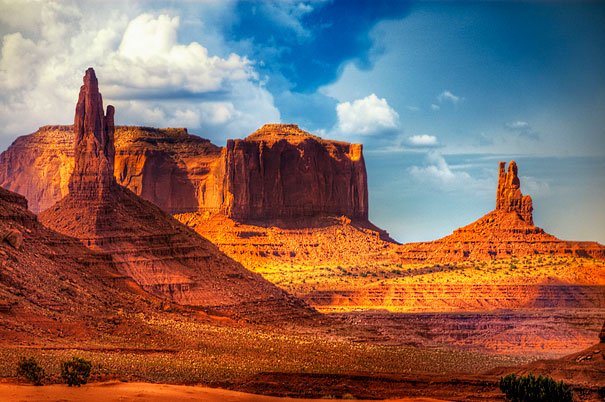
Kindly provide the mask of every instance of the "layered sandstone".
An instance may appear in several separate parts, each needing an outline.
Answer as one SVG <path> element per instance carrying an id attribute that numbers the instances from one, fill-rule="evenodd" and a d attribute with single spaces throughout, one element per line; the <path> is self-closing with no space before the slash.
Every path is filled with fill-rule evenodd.
<path id="1" fill-rule="evenodd" d="M 361 145 L 332 141 L 326 141 L 300 129 L 295 125 L 267 124 L 243 140 L 228 140 L 225 153 L 225 171 L 226 181 L 224 211 L 226 216 L 242 220 L 287 219 L 325 215 L 338 216 L 342 215 L 355 219 L 368 220 L 368 203 L 367 180 Z"/>
<path id="2" fill-rule="evenodd" d="M 206 140 L 188 133 L 186 129 L 173 128 L 161 129 L 149 127 L 115 126 L 115 154 L 114 175 L 117 182 L 143 198 L 150 201 L 170 213 L 192 212 L 197 210 L 218 211 L 221 205 L 222 179 L 213 174 L 219 164 L 221 149 Z M 67 195 L 69 191 L 68 185 L 74 166 L 73 126 L 44 126 L 32 134 L 20 137 L 0 156 L 0 185 L 25 196 L 29 201 L 29 208 L 36 213 L 45 210 Z"/>
<path id="3" fill-rule="evenodd" d="M 39 340 L 46 337 L 71 335 L 81 337 L 94 332 L 98 323 L 103 322 L 116 314 L 113 306 L 134 306 L 145 308 L 150 301 L 135 295 L 132 290 L 137 289 L 137 285 L 121 276 L 113 265 L 109 256 L 91 251 L 75 239 L 62 235 L 43 226 L 32 212 L 27 210 L 27 202 L 24 197 L 0 188 L 0 340 L 20 340 L 23 336 Z M 21 244 L 17 247 L 5 238 L 7 233 L 18 234 Z"/>
<path id="4" fill-rule="evenodd" d="M 170 213 L 198 212 L 205 213 L 218 213 L 240 220 L 306 218 L 320 216 L 347 216 L 353 219 L 367 220 L 368 212 L 367 178 L 361 145 L 324 140 L 303 131 L 294 125 L 269 124 L 264 126 L 244 140 L 230 140 L 225 148 L 216 147 L 209 141 L 187 133 L 187 129 L 157 129 L 146 127 L 115 126 L 115 152 L 114 175 L 118 183 Z M 45 210 L 68 193 L 68 183 L 74 164 L 72 126 L 44 126 L 34 133 L 17 139 L 0 157 L 0 184 L 27 197 L 32 211 L 37 212 Z"/>
<path id="5" fill-rule="evenodd" d="M 308 316 L 313 313 L 304 304 L 227 257 L 208 241 L 171 217 L 156 206 L 142 199 L 116 182 L 113 176 L 114 141 L 108 129 L 107 117 L 103 115 L 101 98 L 94 89 L 95 81 L 87 77 L 95 72 L 87 72 L 80 98 L 87 107 L 77 107 L 75 118 L 75 165 L 67 196 L 40 215 L 40 221 L 57 231 L 74 237 L 93 250 L 111 255 L 113 262 L 122 273 L 132 278 L 144 289 L 152 294 L 177 303 L 196 306 L 251 320 L 272 320 L 289 318 L 293 315 Z"/>

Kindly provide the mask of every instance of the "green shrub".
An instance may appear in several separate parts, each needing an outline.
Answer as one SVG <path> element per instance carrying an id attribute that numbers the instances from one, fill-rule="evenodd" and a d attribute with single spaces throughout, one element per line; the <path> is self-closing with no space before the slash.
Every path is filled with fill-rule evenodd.
<path id="1" fill-rule="evenodd" d="M 501 390 L 506 396 L 510 400 L 514 402 L 573 402 L 573 392 L 571 387 L 562 382 L 557 382 L 551 378 L 546 376 L 541 376 L 536 377 L 531 373 L 527 376 L 518 376 L 514 374 L 510 374 L 502 378 L 499 385 Z"/>
<path id="2" fill-rule="evenodd" d="M 92 367 L 91 362 L 82 358 L 77 357 L 73 357 L 71 360 L 63 362 L 61 370 L 61 376 L 68 385 L 69 386 L 79 386 L 87 383 Z"/>
<path id="3" fill-rule="evenodd" d="M 17 371 L 17 376 L 25 379 L 30 382 L 34 385 L 38 386 L 42 385 L 42 380 L 45 375 L 43 368 L 39 366 L 37 362 L 33 357 L 27 358 L 22 357 L 18 362 Z"/>

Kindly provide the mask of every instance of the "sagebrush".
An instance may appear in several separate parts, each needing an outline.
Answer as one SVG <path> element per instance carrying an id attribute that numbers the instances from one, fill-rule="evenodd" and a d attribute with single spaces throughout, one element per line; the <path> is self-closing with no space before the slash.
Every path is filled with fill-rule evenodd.
<path id="1" fill-rule="evenodd" d="M 547 376 L 541 376 L 536 377 L 531 373 L 526 376 L 518 376 L 514 374 L 510 374 L 502 378 L 499 385 L 501 390 L 511 402 L 573 402 L 573 392 L 570 386 L 566 384 L 562 381 L 558 382 Z"/>
<path id="2" fill-rule="evenodd" d="M 61 376 L 68 385 L 69 386 L 79 386 L 87 383 L 91 372 L 92 366 L 91 362 L 85 359 L 77 357 L 73 357 L 71 360 L 63 362 L 61 370 Z"/>
<path id="3" fill-rule="evenodd" d="M 33 357 L 28 358 L 22 357 L 19 361 L 17 367 L 17 376 L 25 379 L 30 382 L 34 385 L 38 386 L 42 385 L 42 381 L 45 375 L 44 371 Z"/>

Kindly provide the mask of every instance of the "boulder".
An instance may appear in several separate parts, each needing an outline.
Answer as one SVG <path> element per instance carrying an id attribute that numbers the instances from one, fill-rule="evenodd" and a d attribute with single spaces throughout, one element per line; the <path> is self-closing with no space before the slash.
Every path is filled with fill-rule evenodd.
<path id="1" fill-rule="evenodd" d="M 3 240 L 16 249 L 19 250 L 22 248 L 23 242 L 24 241 L 22 233 L 19 230 L 15 229 L 10 229 L 3 235 Z"/>

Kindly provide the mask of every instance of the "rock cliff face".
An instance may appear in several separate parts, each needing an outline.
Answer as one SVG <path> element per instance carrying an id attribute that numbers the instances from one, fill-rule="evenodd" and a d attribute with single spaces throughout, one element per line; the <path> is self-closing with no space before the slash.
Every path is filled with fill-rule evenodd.
<path id="1" fill-rule="evenodd" d="M 329 215 L 336 216 L 345 215 L 353 219 L 367 220 L 368 212 L 367 178 L 361 145 L 324 140 L 303 131 L 292 125 L 272 125 L 263 127 L 244 140 L 230 140 L 225 148 L 217 147 L 206 140 L 187 133 L 186 129 L 157 129 L 145 127 L 115 127 L 115 152 L 114 175 L 118 183 L 170 213 L 199 212 L 220 213 L 240 220 L 261 219 L 283 219 Z M 72 126 L 45 126 L 34 133 L 17 139 L 0 157 L 0 184 L 27 197 L 32 211 L 37 212 L 45 210 L 67 194 L 69 179 L 75 165 Z M 104 147 L 95 134 L 91 148 L 91 157 Z M 101 116 L 97 134 L 111 131 Z"/>
<path id="2" fill-rule="evenodd" d="M 123 274 L 133 279 L 145 290 L 152 294 L 176 303 L 198 306 L 249 320 L 272 320 L 313 315 L 304 304 L 268 282 L 259 275 L 249 272 L 238 263 L 221 253 L 214 245 L 161 210 L 115 182 L 112 173 L 114 169 L 114 140 L 107 129 L 109 119 L 96 111 L 91 119 L 87 114 L 90 108 L 81 108 L 79 100 L 76 114 L 74 158 L 76 162 L 70 185 L 70 194 L 39 215 L 41 221 L 50 228 L 76 238 L 93 250 L 111 256 L 113 262 Z M 86 73 L 83 90 L 85 106 L 91 102 L 86 97 L 95 95 L 95 80 L 88 78 L 90 73 Z M 103 104 L 98 96 L 100 111 Z M 99 172 L 95 180 L 92 172 Z"/>
<path id="3" fill-rule="evenodd" d="M 0 155 L 0 186 L 25 196 L 29 203 L 29 209 L 36 213 L 46 209 L 67 195 L 69 191 L 68 185 L 74 166 L 74 135 L 72 126 L 46 126 L 41 128 L 35 133 L 17 138 L 9 148 Z"/>
<path id="4" fill-rule="evenodd" d="M 221 149 L 209 141 L 187 133 L 187 129 L 160 129 L 148 127 L 115 126 L 115 150 L 114 177 L 118 183 L 170 213 L 205 211 L 218 212 L 221 206 L 223 180 L 214 174 L 220 161 Z M 74 167 L 74 141 L 73 126 L 44 126 L 32 134 L 20 137 L 0 156 L 0 185 L 25 196 L 28 200 L 30 209 L 36 213 L 45 210 L 68 194 L 70 177 Z"/>
<path id="5" fill-rule="evenodd" d="M 114 173 L 118 183 L 170 213 L 194 212 L 199 210 L 214 212 L 219 212 L 222 201 L 223 177 L 219 174 L 222 170 L 220 162 L 221 148 L 214 145 L 208 140 L 189 134 L 186 129 L 158 129 L 146 127 L 118 127 L 116 131 L 116 159 Z"/>
<path id="6" fill-rule="evenodd" d="M 323 140 L 300 129 L 295 125 L 267 124 L 243 140 L 229 140 L 224 155 L 225 170 L 224 211 L 228 217 L 245 220 L 281 219 L 307 217 L 322 215 L 343 215 L 356 219 L 368 220 L 368 197 L 366 172 L 361 145 Z"/>

